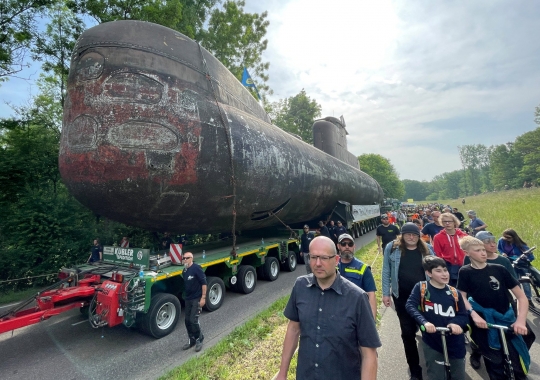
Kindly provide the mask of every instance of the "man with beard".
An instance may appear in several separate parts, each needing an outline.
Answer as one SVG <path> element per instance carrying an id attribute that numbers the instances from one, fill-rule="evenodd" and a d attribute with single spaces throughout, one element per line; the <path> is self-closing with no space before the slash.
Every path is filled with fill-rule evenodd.
<path id="1" fill-rule="evenodd" d="M 338 246 L 340 261 L 337 267 L 342 277 L 346 278 L 365 291 L 367 294 L 374 318 L 376 321 L 377 305 L 375 293 L 377 289 L 375 283 L 370 267 L 358 259 L 354 257 L 355 247 L 355 242 L 351 235 L 347 234 L 343 234 L 339 237 Z"/>
<path id="2" fill-rule="evenodd" d="M 379 251 L 383 252 L 387 244 L 395 239 L 400 234 L 400 230 L 398 226 L 390 224 L 388 216 L 384 213 L 381 217 L 381 222 L 382 224 L 377 227 L 376 232 L 377 243 Z"/>

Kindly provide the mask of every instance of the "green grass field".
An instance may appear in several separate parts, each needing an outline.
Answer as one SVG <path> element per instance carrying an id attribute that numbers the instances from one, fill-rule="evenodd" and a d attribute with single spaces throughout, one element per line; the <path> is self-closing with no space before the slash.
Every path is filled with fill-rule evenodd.
<path id="1" fill-rule="evenodd" d="M 518 234 L 530 247 L 540 244 L 540 200 L 540 188 L 534 188 L 532 189 L 525 189 L 502 191 L 467 197 L 465 206 L 461 205 L 461 199 L 457 200 L 440 200 L 439 202 L 443 204 L 449 204 L 453 207 L 457 207 L 466 217 L 466 211 L 471 209 L 477 211 L 477 217 L 486 223 L 488 227 L 487 230 L 493 233 L 497 239 L 502 236 L 502 231 L 508 228 L 514 229 Z M 535 267 L 540 268 L 540 260 L 535 260 L 533 263 Z"/>

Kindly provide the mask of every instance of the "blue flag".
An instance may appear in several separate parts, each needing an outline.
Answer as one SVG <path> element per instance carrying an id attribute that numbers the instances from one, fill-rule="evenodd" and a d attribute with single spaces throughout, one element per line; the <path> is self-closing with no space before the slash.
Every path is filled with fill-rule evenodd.
<path id="1" fill-rule="evenodd" d="M 259 99 L 260 101 L 261 99 L 261 98 L 255 84 L 254 83 L 246 68 L 244 67 L 241 84 L 242 83 L 245 86 L 254 88 Z"/>

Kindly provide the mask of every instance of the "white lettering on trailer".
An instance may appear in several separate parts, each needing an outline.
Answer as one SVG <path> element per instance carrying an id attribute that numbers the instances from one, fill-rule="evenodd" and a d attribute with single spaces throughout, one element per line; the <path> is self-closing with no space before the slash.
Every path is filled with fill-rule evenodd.
<path id="1" fill-rule="evenodd" d="M 119 260 L 132 261 L 133 259 L 133 249 L 125 248 L 115 248 L 114 251 L 115 254 L 117 259 Z"/>
<path id="2" fill-rule="evenodd" d="M 353 220 L 356 222 L 362 221 L 380 216 L 380 210 L 379 205 L 352 205 Z"/>

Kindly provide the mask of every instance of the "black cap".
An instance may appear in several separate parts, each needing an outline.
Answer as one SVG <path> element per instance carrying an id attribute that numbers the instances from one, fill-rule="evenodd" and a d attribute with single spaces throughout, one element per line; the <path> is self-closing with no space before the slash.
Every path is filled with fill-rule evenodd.
<path id="1" fill-rule="evenodd" d="M 405 223 L 402 228 L 401 231 L 402 234 L 410 233 L 420 236 L 420 230 L 418 226 L 414 223 L 408 222 L 409 223 Z"/>

